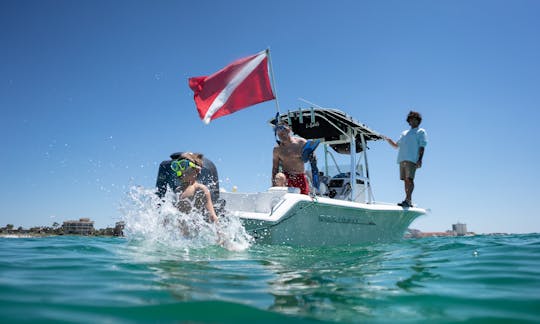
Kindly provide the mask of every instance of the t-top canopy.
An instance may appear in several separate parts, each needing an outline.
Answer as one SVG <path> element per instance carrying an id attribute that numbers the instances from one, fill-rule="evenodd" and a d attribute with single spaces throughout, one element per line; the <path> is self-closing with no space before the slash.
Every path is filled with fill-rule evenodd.
<path id="1" fill-rule="evenodd" d="M 319 139 L 323 143 L 329 144 L 336 152 L 343 154 L 350 154 L 350 149 L 351 135 L 355 136 L 356 146 L 356 153 L 363 151 L 362 146 L 361 135 L 363 135 L 366 142 L 371 141 L 382 140 L 383 136 L 357 121 L 340 110 L 325 108 L 308 108 L 282 114 L 277 117 L 279 123 L 288 123 L 294 133 L 306 139 Z M 276 118 L 273 118 L 269 123 L 276 124 Z"/>

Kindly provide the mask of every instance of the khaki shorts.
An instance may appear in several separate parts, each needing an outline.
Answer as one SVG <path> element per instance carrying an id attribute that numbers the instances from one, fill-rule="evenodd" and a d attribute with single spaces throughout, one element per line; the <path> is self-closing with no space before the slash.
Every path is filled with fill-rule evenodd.
<path id="1" fill-rule="evenodd" d="M 401 162 L 400 163 L 400 177 L 401 181 L 407 179 L 405 178 L 414 179 L 415 175 L 416 167 L 416 163 L 415 163 L 408 161 L 403 161 Z"/>

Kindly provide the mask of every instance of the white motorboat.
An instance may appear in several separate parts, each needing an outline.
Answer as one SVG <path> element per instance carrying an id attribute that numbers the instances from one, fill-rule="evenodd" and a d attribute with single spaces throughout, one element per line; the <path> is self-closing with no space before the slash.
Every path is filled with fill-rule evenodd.
<path id="1" fill-rule="evenodd" d="M 319 140 L 324 148 L 324 164 L 327 175 L 329 158 L 336 162 L 328 146 L 338 153 L 350 155 L 349 172 L 339 174 L 324 183 L 326 190 L 308 196 L 295 192 L 293 188 L 274 187 L 265 192 L 254 193 L 220 192 L 220 199 L 224 200 L 226 212 L 239 217 L 247 230 L 258 242 L 266 244 L 285 244 L 299 246 L 323 246 L 356 244 L 374 242 L 388 242 L 401 239 L 408 227 L 417 217 L 426 214 L 425 209 L 415 207 L 405 208 L 392 204 L 374 202 L 369 173 L 366 148 L 369 141 L 384 140 L 381 135 L 358 122 L 339 110 L 318 108 L 309 108 L 279 115 L 272 123 L 287 122 L 291 127 L 294 133 L 307 139 Z"/>
<path id="2" fill-rule="evenodd" d="M 198 180 L 210 188 L 214 205 L 219 212 L 239 217 L 248 233 L 252 235 L 259 244 L 283 244 L 297 246 L 317 246 L 350 245 L 375 242 L 389 242 L 402 239 L 407 227 L 418 217 L 427 213 L 425 209 L 414 207 L 405 208 L 392 204 L 375 202 L 373 198 L 366 151 L 368 141 L 383 140 L 383 136 L 338 110 L 322 108 L 308 108 L 276 116 L 270 123 L 287 122 L 295 134 L 311 140 L 319 140 L 324 152 L 324 174 L 329 175 L 328 163 L 336 160 L 328 147 L 340 154 L 346 154 L 351 157 L 347 172 L 339 172 L 334 177 L 321 181 L 321 190 L 310 195 L 299 194 L 297 188 L 273 187 L 264 192 L 248 193 L 220 191 L 217 171 L 213 163 L 205 158 L 203 168 Z M 168 187 L 173 188 L 177 186 L 175 173 L 170 168 L 171 160 L 161 162 L 157 180 L 158 195 L 163 196 Z M 171 154 L 171 159 L 179 159 L 180 153 Z"/>

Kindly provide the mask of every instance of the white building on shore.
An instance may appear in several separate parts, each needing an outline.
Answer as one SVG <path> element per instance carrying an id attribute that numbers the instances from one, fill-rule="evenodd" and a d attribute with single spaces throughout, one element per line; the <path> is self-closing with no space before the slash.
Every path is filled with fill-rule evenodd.
<path id="1" fill-rule="evenodd" d="M 466 224 L 460 223 L 458 222 L 457 224 L 453 224 L 452 226 L 452 230 L 456 233 L 457 236 L 462 236 L 467 235 L 467 228 Z"/>
<path id="2" fill-rule="evenodd" d="M 80 218 L 78 221 L 74 220 L 64 221 L 62 227 L 64 235 L 65 234 L 91 235 L 95 232 L 94 225 L 94 221 L 92 221 L 88 218 Z"/>

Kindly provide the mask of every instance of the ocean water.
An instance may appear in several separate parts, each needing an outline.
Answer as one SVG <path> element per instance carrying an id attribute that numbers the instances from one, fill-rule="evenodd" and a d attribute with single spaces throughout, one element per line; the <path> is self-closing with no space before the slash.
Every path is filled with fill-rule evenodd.
<path id="1" fill-rule="evenodd" d="M 0 237 L 0 317 L 2 323 L 25 322 L 125 323 L 141 322 L 254 323 L 283 321 L 295 323 L 326 322 L 354 323 L 389 322 L 540 322 L 540 234 L 522 235 L 426 238 L 404 240 L 396 243 L 326 248 L 296 248 L 284 246 L 251 245 L 243 250 L 231 250 L 218 245 L 196 246 L 144 239 L 65 236 L 34 238 Z"/>
<path id="2" fill-rule="evenodd" d="M 126 225 L 126 238 L 67 236 L 35 237 L 0 237 L 0 322 L 126 323 L 147 322 L 241 323 L 314 322 L 342 323 L 435 322 L 540 322 L 540 234 L 407 239 L 389 244 L 370 244 L 353 246 L 306 248 L 254 244 L 237 218 L 223 214 L 217 226 L 210 225 L 203 216 L 195 213 L 183 214 L 174 208 L 174 195 L 158 199 L 151 190 L 133 186 L 120 206 Z"/>

